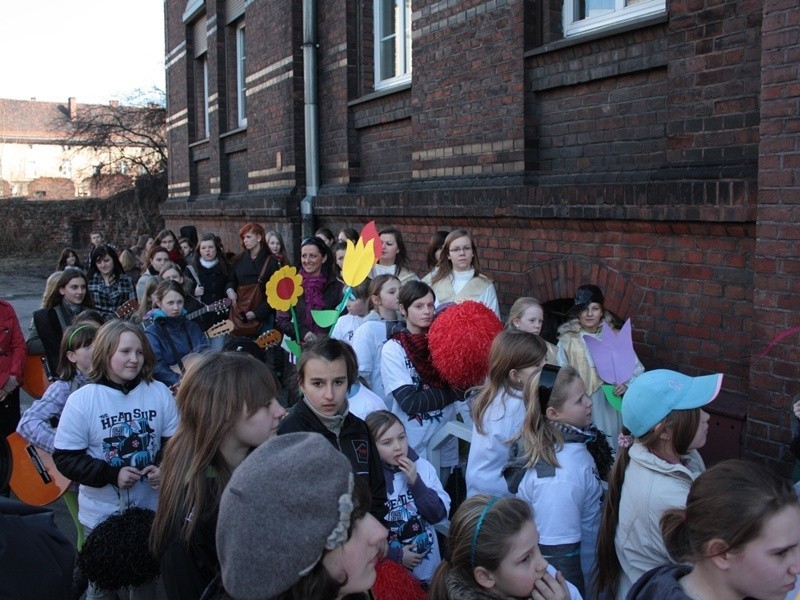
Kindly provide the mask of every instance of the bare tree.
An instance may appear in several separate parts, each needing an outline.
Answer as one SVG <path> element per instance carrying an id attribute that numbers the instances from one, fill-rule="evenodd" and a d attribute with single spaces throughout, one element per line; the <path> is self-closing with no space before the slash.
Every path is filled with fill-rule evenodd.
<path id="1" fill-rule="evenodd" d="M 98 171 L 99 175 L 105 166 L 116 172 L 126 172 L 131 166 L 139 172 L 131 173 L 136 177 L 145 175 L 151 178 L 162 178 L 167 168 L 166 117 L 165 94 L 160 89 L 147 92 L 139 90 L 126 99 L 125 103 L 111 102 L 107 105 L 78 105 L 74 111 L 69 111 L 65 116 L 70 134 L 69 143 L 73 146 L 103 151 L 106 157 Z"/>

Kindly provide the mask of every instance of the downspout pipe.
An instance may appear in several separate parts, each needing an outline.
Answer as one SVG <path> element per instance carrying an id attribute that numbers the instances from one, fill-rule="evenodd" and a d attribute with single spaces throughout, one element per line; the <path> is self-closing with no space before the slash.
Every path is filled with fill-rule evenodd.
<path id="1" fill-rule="evenodd" d="M 319 143 L 317 95 L 318 91 L 317 72 L 316 9 L 316 0 L 303 0 L 303 33 L 304 99 L 305 154 L 306 178 L 306 195 L 301 201 L 300 205 L 302 238 L 314 236 L 314 201 L 319 189 Z"/>

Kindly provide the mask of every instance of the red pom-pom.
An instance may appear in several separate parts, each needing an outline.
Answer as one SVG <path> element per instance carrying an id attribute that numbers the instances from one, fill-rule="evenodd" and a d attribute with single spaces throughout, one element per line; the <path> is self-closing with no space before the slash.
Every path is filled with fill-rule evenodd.
<path id="1" fill-rule="evenodd" d="M 371 589 L 372 593 L 376 600 L 425 600 L 426 594 L 418 580 L 404 567 L 398 563 L 385 559 L 379 561 L 376 566 L 377 578 Z"/>
<path id="2" fill-rule="evenodd" d="M 463 390 L 482 383 L 488 372 L 488 358 L 493 339 L 503 330 L 503 325 L 493 311 L 480 302 L 474 301 L 465 301 L 447 308 L 433 321 L 428 333 L 428 344 L 434 366 L 441 375 L 451 386 Z"/>

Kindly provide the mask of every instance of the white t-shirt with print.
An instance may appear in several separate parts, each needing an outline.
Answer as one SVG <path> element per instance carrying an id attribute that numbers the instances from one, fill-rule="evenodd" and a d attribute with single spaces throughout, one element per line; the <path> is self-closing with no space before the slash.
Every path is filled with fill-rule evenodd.
<path id="1" fill-rule="evenodd" d="M 393 483 L 393 492 L 387 495 L 387 511 L 386 520 L 389 531 L 389 545 L 401 548 L 410 545 L 416 546 L 411 551 L 424 555 L 419 565 L 413 569 L 413 575 L 421 581 L 429 582 L 441 560 L 439 545 L 433 524 L 428 522 L 419 514 L 415 500 L 409 490 L 407 476 L 401 472 L 395 472 Z M 450 505 L 450 498 L 443 488 L 434 467 L 425 459 L 420 458 L 415 463 L 418 477 L 431 489 L 435 491 L 445 506 L 445 511 L 449 513 Z"/>
<path id="2" fill-rule="evenodd" d="M 386 342 L 381 351 L 381 373 L 385 390 L 392 401 L 391 411 L 398 416 L 405 427 L 409 446 L 413 448 L 421 458 L 428 459 L 427 446 L 433 436 L 448 422 L 455 418 L 456 409 L 453 403 L 441 409 L 417 415 L 407 415 L 393 397 L 391 393 L 405 385 L 420 386 L 420 377 L 399 341 L 393 339 Z M 454 437 L 442 447 L 442 466 L 453 466 L 457 464 L 457 444 Z"/>
<path id="3" fill-rule="evenodd" d="M 159 382 L 146 383 L 142 382 L 126 395 L 121 391 L 99 384 L 88 384 L 69 396 L 60 419 L 55 440 L 55 448 L 63 450 L 86 450 L 90 456 L 116 466 L 132 466 L 140 470 L 153 463 L 161 445 L 161 438 L 173 436 L 178 424 L 178 413 L 173 395 L 166 386 Z M 102 521 L 122 508 L 136 506 L 155 510 L 159 494 L 143 478 L 129 489 L 118 490 L 115 485 L 106 485 L 101 488 L 79 485 L 79 521 L 87 527 L 94 528 Z"/>

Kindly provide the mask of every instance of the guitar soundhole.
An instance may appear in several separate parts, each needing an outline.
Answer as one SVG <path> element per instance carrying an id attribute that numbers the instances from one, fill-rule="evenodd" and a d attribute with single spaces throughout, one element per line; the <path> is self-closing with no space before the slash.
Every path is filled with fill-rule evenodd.
<path id="1" fill-rule="evenodd" d="M 42 479 L 44 484 L 52 483 L 52 479 L 43 464 L 34 446 L 29 444 L 26 448 L 27 453 L 29 454 L 30 458 Z"/>

